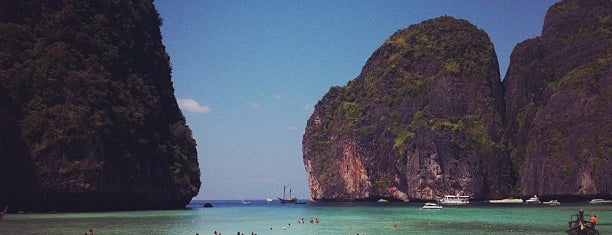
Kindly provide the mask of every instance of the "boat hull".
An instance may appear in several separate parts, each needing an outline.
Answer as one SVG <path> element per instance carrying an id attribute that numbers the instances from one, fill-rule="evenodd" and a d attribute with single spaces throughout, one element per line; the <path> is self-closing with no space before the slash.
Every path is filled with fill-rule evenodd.
<path id="1" fill-rule="evenodd" d="M 525 204 L 540 204 L 541 202 L 540 201 L 532 200 L 527 200 L 526 199 Z"/>
<path id="2" fill-rule="evenodd" d="M 490 203 L 497 204 L 522 204 L 524 201 L 521 199 L 502 199 L 500 200 L 489 200 Z"/>
<path id="3" fill-rule="evenodd" d="M 450 195 L 446 195 L 444 198 L 440 199 L 437 200 L 439 204 L 446 205 L 465 205 L 469 204 L 469 198 L 468 196 Z"/>
<path id="4" fill-rule="evenodd" d="M 297 198 L 289 198 L 285 199 L 281 198 L 278 198 L 281 203 L 284 204 L 293 204 L 297 203 Z"/>
<path id="5" fill-rule="evenodd" d="M 581 229 L 580 225 L 575 227 L 571 228 L 566 231 L 568 235 L 599 235 L 599 232 L 595 229 L 591 227 L 585 226 L 584 225 Z"/>
<path id="6" fill-rule="evenodd" d="M 442 209 L 443 207 L 437 204 L 433 203 L 427 203 L 421 208 L 424 209 Z"/>
<path id="7" fill-rule="evenodd" d="M 468 205 L 469 203 L 469 201 L 451 201 L 445 200 L 447 201 L 442 200 L 438 202 L 443 205 Z"/>

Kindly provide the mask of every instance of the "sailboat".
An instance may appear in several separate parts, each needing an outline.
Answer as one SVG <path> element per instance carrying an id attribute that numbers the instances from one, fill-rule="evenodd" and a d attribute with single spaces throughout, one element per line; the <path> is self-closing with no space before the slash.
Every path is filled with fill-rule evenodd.
<path id="1" fill-rule="evenodd" d="M 286 197 L 286 184 L 283 188 L 283 198 L 278 198 L 282 204 L 284 204 L 293 203 L 291 204 L 297 203 L 297 199 L 296 197 L 292 197 L 291 192 L 292 194 L 292 190 L 290 187 L 289 197 Z"/>

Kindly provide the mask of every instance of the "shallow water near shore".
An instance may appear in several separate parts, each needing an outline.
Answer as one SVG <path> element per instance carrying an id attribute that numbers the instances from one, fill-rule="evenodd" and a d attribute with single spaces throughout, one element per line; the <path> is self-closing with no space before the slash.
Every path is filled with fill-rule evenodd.
<path id="1" fill-rule="evenodd" d="M 597 228 L 601 234 L 612 234 L 612 205 L 564 204 L 560 206 L 532 205 L 493 205 L 485 203 L 477 203 L 467 206 L 446 206 L 440 210 L 421 210 L 422 203 L 317 203 L 284 205 L 277 202 L 253 201 L 249 204 L 243 204 L 239 201 L 194 201 L 184 210 L 137 211 L 115 212 L 31 214 L 8 214 L 0 222 L 0 234 L 83 234 L 91 227 L 96 234 L 211 234 L 215 231 L 230 235 L 240 232 L 246 234 L 290 234 L 294 235 L 311 234 L 465 234 L 565 234 L 570 216 L 577 213 L 578 209 L 583 208 L 586 214 L 596 214 L 599 220 Z M 204 202 L 211 202 L 214 208 L 202 208 Z M 310 219 L 319 218 L 319 223 L 310 223 Z M 391 227 L 393 222 L 397 224 L 396 228 Z M 305 223 L 297 223 L 303 218 Z"/>

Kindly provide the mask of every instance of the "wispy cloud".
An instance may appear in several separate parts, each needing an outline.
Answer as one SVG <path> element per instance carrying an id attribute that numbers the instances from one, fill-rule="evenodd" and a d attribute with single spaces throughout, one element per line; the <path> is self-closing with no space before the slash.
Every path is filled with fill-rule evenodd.
<path id="1" fill-rule="evenodd" d="M 257 109 L 262 107 L 262 104 L 258 102 L 248 102 L 247 105 L 248 107 L 253 109 Z"/>
<path id="2" fill-rule="evenodd" d="M 307 112 L 311 112 L 315 110 L 314 109 L 313 107 L 310 103 L 306 103 L 303 108 L 303 110 Z"/>
<path id="3" fill-rule="evenodd" d="M 178 104 L 181 109 L 184 110 L 197 113 L 207 113 L 211 111 L 210 107 L 205 105 L 201 105 L 196 101 L 192 99 L 186 98 L 182 99 L 177 99 Z"/>
<path id="4" fill-rule="evenodd" d="M 282 99 L 284 96 L 283 95 L 279 93 L 276 93 L 272 95 L 273 98 L 277 100 Z"/>

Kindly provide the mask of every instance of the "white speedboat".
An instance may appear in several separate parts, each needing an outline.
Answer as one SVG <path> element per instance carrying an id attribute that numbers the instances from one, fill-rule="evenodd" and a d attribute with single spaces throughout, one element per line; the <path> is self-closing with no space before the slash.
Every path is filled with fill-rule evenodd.
<path id="1" fill-rule="evenodd" d="M 442 206 L 435 203 L 425 203 L 425 205 L 421 208 L 424 209 L 440 209 L 444 208 Z"/>
<path id="2" fill-rule="evenodd" d="M 560 205 L 560 201 L 559 203 L 558 200 L 549 200 L 551 201 L 543 202 L 542 204 L 554 206 L 556 206 Z"/>
<path id="3" fill-rule="evenodd" d="M 588 203 L 593 204 L 612 204 L 612 200 L 598 199 L 593 199 Z"/>
<path id="4" fill-rule="evenodd" d="M 444 198 L 440 199 L 437 200 L 439 204 L 448 205 L 465 205 L 469 204 L 469 196 L 451 195 L 445 195 Z"/>
<path id="5" fill-rule="evenodd" d="M 489 200 L 490 203 L 497 204 L 522 204 L 524 202 L 523 199 L 507 198 L 506 199 L 494 200 Z"/>
<path id="6" fill-rule="evenodd" d="M 525 201 L 526 204 L 540 204 L 541 202 L 537 196 L 538 195 L 533 195 L 535 196 L 526 200 Z"/>

